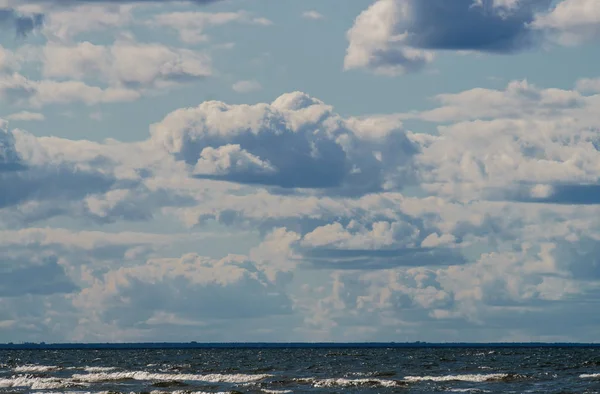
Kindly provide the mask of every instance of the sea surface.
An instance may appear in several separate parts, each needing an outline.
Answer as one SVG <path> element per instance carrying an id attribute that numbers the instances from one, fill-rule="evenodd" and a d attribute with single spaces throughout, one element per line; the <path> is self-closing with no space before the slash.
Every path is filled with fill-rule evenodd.
<path id="1" fill-rule="evenodd" d="M 157 349 L 133 350 L 0 350 L 0 393 L 267 393 L 440 393 L 444 392 L 481 393 L 600 393 L 600 348 L 370 348 L 350 349 L 338 348 L 302 349 L 255 348 L 251 349 Z"/>

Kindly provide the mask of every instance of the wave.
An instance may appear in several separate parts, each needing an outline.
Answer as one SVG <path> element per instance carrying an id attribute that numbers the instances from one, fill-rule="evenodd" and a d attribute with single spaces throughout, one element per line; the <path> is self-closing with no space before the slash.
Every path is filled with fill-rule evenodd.
<path id="1" fill-rule="evenodd" d="M 45 378 L 26 376 L 18 376 L 10 378 L 0 379 L 0 388 L 28 387 L 34 390 L 53 389 L 57 389 L 81 386 L 81 385 L 67 379 L 51 378 Z"/>
<path id="2" fill-rule="evenodd" d="M 266 389 L 262 389 L 261 388 L 262 392 L 269 394 L 280 394 L 293 393 L 293 391 L 291 390 L 280 390 Z"/>
<path id="3" fill-rule="evenodd" d="M 204 375 L 186 374 L 170 374 L 152 373 L 140 371 L 132 371 L 128 372 L 99 373 L 79 374 L 73 374 L 72 379 L 79 382 L 94 383 L 99 382 L 128 380 L 159 381 L 198 381 L 214 383 L 246 383 L 259 381 L 272 376 L 267 374 L 247 375 L 249 374 L 208 374 Z"/>
<path id="4" fill-rule="evenodd" d="M 594 373 L 592 374 L 583 374 L 579 375 L 580 378 L 589 379 L 600 379 L 600 373 Z"/>
<path id="5" fill-rule="evenodd" d="M 526 377 L 522 375 L 503 373 L 496 373 L 494 374 L 470 374 L 456 375 L 434 376 L 408 376 L 404 377 L 404 381 L 412 383 L 425 381 L 444 382 L 454 381 L 477 382 L 502 381 L 521 379 Z"/>
<path id="6" fill-rule="evenodd" d="M 318 388 L 329 387 L 355 387 L 360 386 L 383 387 L 396 387 L 405 385 L 405 383 L 400 381 L 392 380 L 365 378 L 358 379 L 336 378 L 323 379 L 313 378 L 303 378 L 295 379 L 295 382 L 312 384 L 313 386 Z"/>
<path id="7" fill-rule="evenodd" d="M 214 392 L 194 391 L 183 391 L 179 390 L 175 391 L 167 391 L 169 392 L 163 391 L 157 391 L 155 390 L 150 392 L 150 394 L 230 394 L 230 392 Z"/>
<path id="8" fill-rule="evenodd" d="M 151 394 L 230 394 L 230 392 L 216 392 L 194 391 L 181 390 L 171 391 L 165 391 L 153 390 L 148 393 Z M 115 394 L 115 391 L 96 391 L 92 392 L 88 391 L 87 392 L 79 391 L 71 392 L 69 393 L 73 394 Z M 37 391 L 36 394 L 66 394 L 63 392 L 39 391 Z"/>
<path id="9" fill-rule="evenodd" d="M 24 365 L 15 367 L 14 370 L 15 372 L 24 373 L 40 373 L 60 370 L 62 368 L 58 366 L 39 365 L 35 365 L 29 364 L 28 365 Z"/>
<path id="10" fill-rule="evenodd" d="M 101 367 L 99 366 L 95 367 L 91 366 L 87 366 L 82 369 L 86 371 L 87 372 L 93 373 L 100 372 L 108 372 L 113 371 L 117 369 L 116 367 Z"/>

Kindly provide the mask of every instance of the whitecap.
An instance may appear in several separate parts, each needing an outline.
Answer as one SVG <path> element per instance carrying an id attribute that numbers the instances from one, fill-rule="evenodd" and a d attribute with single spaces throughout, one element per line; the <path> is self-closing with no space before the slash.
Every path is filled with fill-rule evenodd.
<path id="1" fill-rule="evenodd" d="M 591 374 L 582 374 L 579 376 L 580 378 L 589 379 L 599 379 L 600 377 L 600 373 L 595 373 Z"/>
<path id="2" fill-rule="evenodd" d="M 503 373 L 497 373 L 495 374 L 470 374 L 456 375 L 434 376 L 408 376 L 404 377 L 404 380 L 411 383 L 425 381 L 445 382 L 452 381 L 482 382 L 498 380 L 506 379 L 511 375 Z"/>
<path id="3" fill-rule="evenodd" d="M 37 365 L 27 364 L 29 365 L 24 365 L 15 367 L 14 370 L 15 372 L 26 373 L 37 373 L 55 371 L 61 369 L 61 368 L 57 366 L 43 365 Z"/>
<path id="4" fill-rule="evenodd" d="M 51 378 L 39 378 L 28 376 L 19 376 L 5 379 L 0 379 L 0 388 L 28 387 L 35 390 L 68 388 L 71 387 L 79 385 L 67 379 Z"/>
<path id="5" fill-rule="evenodd" d="M 188 374 L 170 374 L 152 373 L 140 371 L 130 371 L 128 372 L 98 373 L 80 374 L 75 374 L 71 377 L 76 381 L 93 383 L 96 382 L 126 380 L 159 381 L 198 381 L 216 383 L 240 383 L 253 382 L 261 380 L 271 376 L 266 374 L 253 375 L 241 374 L 208 374 L 204 375 Z"/>
<path id="6" fill-rule="evenodd" d="M 117 369 L 116 367 L 101 367 L 99 366 L 95 367 L 91 366 L 87 366 L 83 368 L 86 372 L 94 373 L 97 372 L 108 372 L 113 371 Z"/>
<path id="7" fill-rule="evenodd" d="M 311 378 L 306 379 L 296 379 L 296 381 L 301 382 L 305 382 L 312 383 L 314 387 L 333 387 L 337 386 L 342 387 L 370 386 L 394 387 L 402 384 L 398 381 L 390 380 L 378 379 L 362 378 L 358 379 L 336 378 L 323 379 Z"/>

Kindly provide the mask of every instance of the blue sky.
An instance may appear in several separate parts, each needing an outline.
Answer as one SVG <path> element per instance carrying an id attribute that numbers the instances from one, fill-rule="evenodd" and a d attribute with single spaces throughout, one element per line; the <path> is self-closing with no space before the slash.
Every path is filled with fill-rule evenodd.
<path id="1" fill-rule="evenodd" d="M 0 337 L 4 341 L 450 341 L 594 341 L 598 324 L 600 227 L 597 192 L 600 179 L 600 83 L 599 72 L 600 3 L 590 0 L 425 0 L 285 1 L 227 0 L 211 2 L 0 0 Z"/>

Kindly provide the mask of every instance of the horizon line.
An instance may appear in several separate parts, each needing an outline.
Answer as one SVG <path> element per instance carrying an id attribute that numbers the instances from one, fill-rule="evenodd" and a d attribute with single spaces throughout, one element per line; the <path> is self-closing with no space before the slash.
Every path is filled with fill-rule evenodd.
<path id="1" fill-rule="evenodd" d="M 161 341 L 133 342 L 41 342 L 12 342 L 0 343 L 0 349 L 12 348 L 37 347 L 47 348 L 52 347 L 84 347 L 88 348 L 101 347 L 140 347 L 157 348 L 163 346 L 171 348 L 178 347 L 192 348 L 197 347 L 287 347 L 322 347 L 333 346 L 362 347 L 419 347 L 478 346 L 502 346 L 506 347 L 515 346 L 600 346 L 600 342 L 579 342 L 557 341 L 553 342 L 539 341 L 526 341 L 466 342 L 462 341 L 454 342 L 433 342 L 421 341 L 403 342 L 389 341 L 379 342 L 373 341 L 357 342 L 317 341 L 313 342 L 303 341 L 273 341 L 269 342 L 253 341 L 204 342 L 196 341 L 177 342 Z"/>

